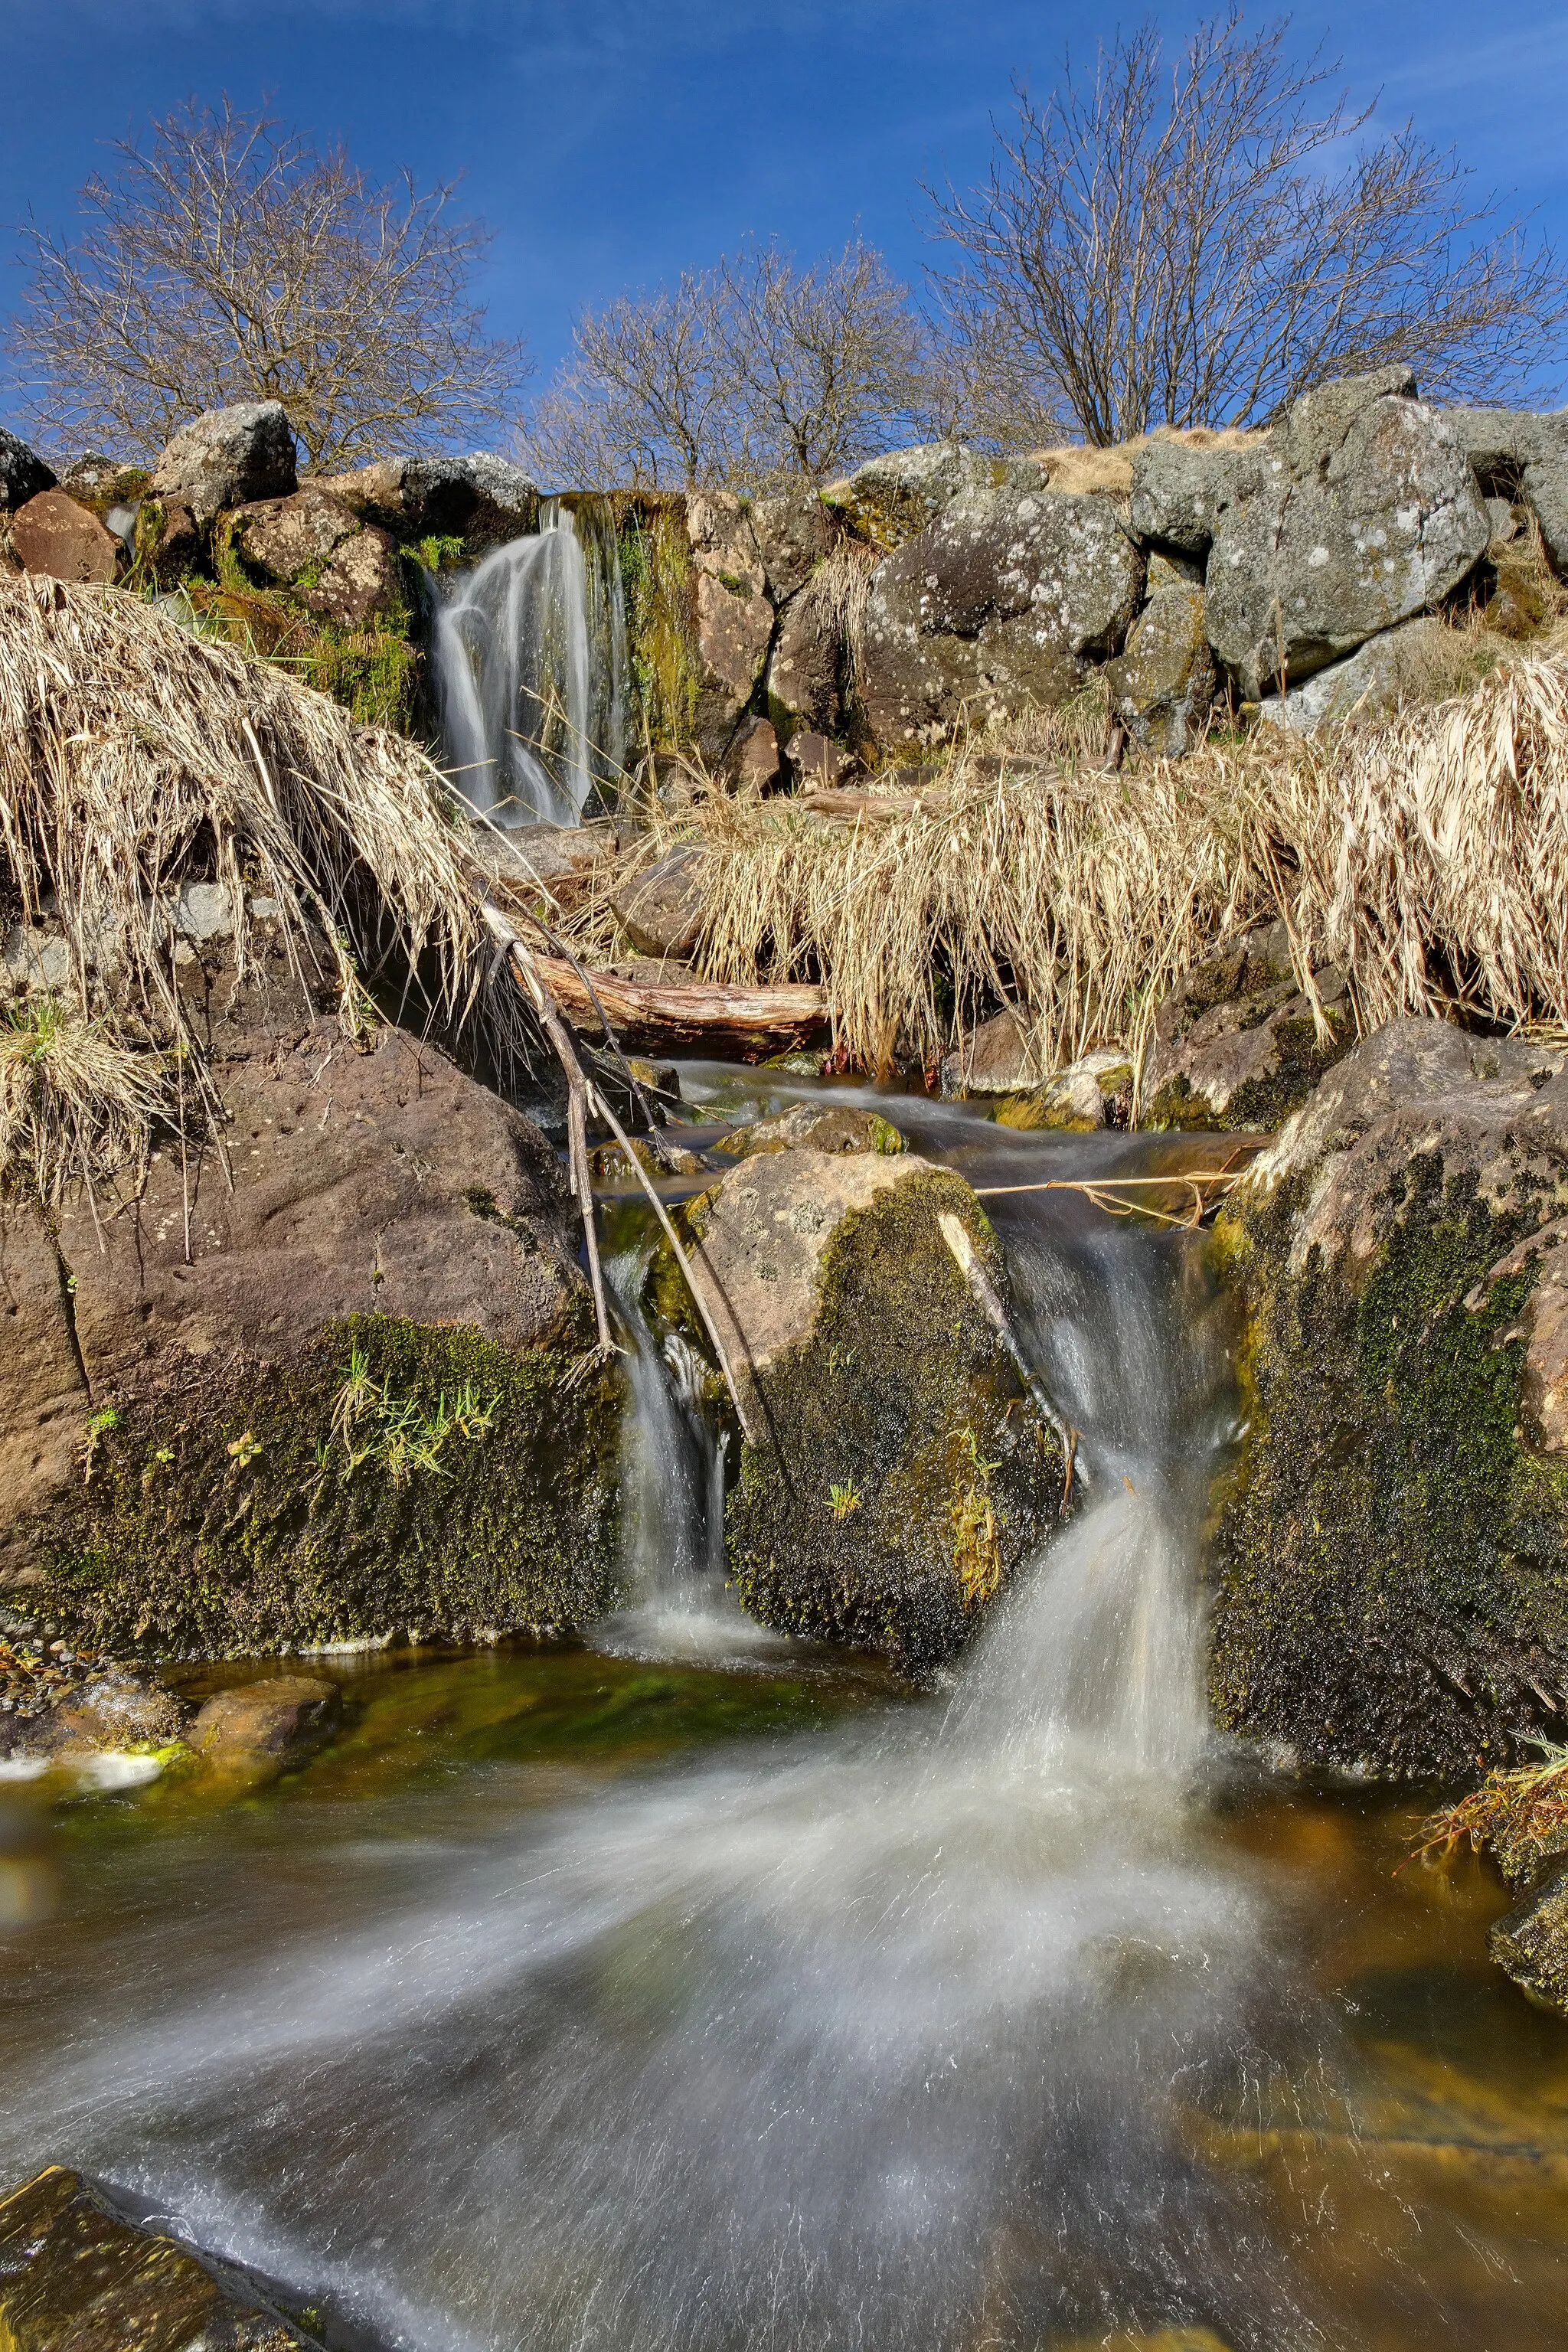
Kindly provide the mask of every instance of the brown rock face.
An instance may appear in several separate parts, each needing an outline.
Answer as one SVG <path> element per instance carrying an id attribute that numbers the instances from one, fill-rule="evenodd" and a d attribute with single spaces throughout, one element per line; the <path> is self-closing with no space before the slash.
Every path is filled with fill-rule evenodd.
<path id="1" fill-rule="evenodd" d="M 1352 1037 L 1342 976 L 1324 970 L 1315 979 L 1331 1034 L 1320 1036 L 1310 999 L 1296 987 L 1283 924 L 1249 934 L 1181 977 L 1156 1013 L 1153 1045 L 1146 1075 L 1144 1123 L 1158 1128 L 1276 1129 L 1305 1102 L 1324 1074 L 1348 1048 Z"/>
<path id="2" fill-rule="evenodd" d="M 58 488 L 38 493 L 16 511 L 11 523 L 15 551 L 26 571 L 73 583 L 112 583 L 121 551 L 120 543 L 97 517 Z"/>
<path id="3" fill-rule="evenodd" d="M 347 627 L 359 626 L 375 612 L 389 609 L 402 601 L 395 541 L 377 525 L 363 523 L 344 500 L 312 483 L 286 498 L 258 502 L 237 510 L 234 524 L 236 544 L 247 562 L 292 586 L 302 604 Z"/>
<path id="4" fill-rule="evenodd" d="M 843 717 L 839 686 L 839 644 L 832 621 L 813 598 L 796 597 L 784 611 L 768 667 L 767 688 L 770 705 L 783 723 L 820 732 L 832 732 Z"/>
<path id="5" fill-rule="evenodd" d="M 710 758 L 725 750 L 761 677 L 773 629 L 773 609 L 765 593 L 766 575 L 751 523 L 740 499 L 730 492 L 692 496 L 686 503 L 686 520 L 692 563 L 692 617 L 700 676 L 696 719 L 697 741 Z"/>
<path id="6" fill-rule="evenodd" d="M 0 2200 L 0 2341 L 9 2352 L 300 2352 L 310 2341 L 222 2268 L 212 2268 L 180 2243 L 134 2226 L 79 2174 L 53 2165 Z"/>
<path id="7" fill-rule="evenodd" d="M 614 910 L 636 947 L 646 956 L 684 958 L 689 953 L 700 934 L 702 910 L 700 877 L 703 853 L 695 844 L 674 851 L 630 882 L 613 902 Z"/>
<path id="8" fill-rule="evenodd" d="M 840 533 L 832 513 L 816 492 L 762 499 L 752 507 L 750 520 L 773 600 L 779 605 L 795 596 L 818 563 L 830 552 Z"/>
<path id="9" fill-rule="evenodd" d="M 81 1755 L 165 1747 L 181 1737 L 191 1710 L 186 1705 L 161 1685 L 127 1675 L 112 1673 L 87 1685 L 77 1696 L 53 1708 L 37 1726 L 26 1726 L 16 1745 L 25 1752 L 44 1753 L 61 1760 Z"/>
<path id="10" fill-rule="evenodd" d="M 66 1277 L 37 1207 L 0 1197 L 0 1581 L 22 1562 L 13 1552 L 12 1532 L 16 1518 L 41 1507 L 48 1495 L 69 1477 L 85 1434 L 89 1401 L 67 1314 Z"/>
<path id="11" fill-rule="evenodd" d="M 331 1737 L 341 1716 L 341 1695 L 335 1684 L 313 1677 L 282 1676 L 220 1692 L 203 1706 L 190 1731 L 190 1745 L 210 1761 L 284 1765 L 304 1758 Z"/>
<path id="12" fill-rule="evenodd" d="M 974 1030 L 942 1064 L 941 1081 L 943 1095 L 981 1094 L 1005 1094 L 1039 1084 L 1044 1076 L 1014 1013 L 1005 1010 Z"/>
<path id="13" fill-rule="evenodd" d="M 744 792 L 758 792 L 772 784 L 778 776 L 780 761 L 778 739 L 774 727 L 766 719 L 758 717 L 743 724 L 731 754 L 738 786 Z"/>

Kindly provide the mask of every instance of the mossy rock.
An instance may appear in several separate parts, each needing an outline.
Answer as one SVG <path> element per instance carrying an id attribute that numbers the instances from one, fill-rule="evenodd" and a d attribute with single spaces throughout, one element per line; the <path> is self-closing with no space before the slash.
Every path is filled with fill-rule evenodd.
<path id="1" fill-rule="evenodd" d="M 1522 1185 L 1505 1206 L 1480 1193 L 1474 1171 L 1449 1169 L 1436 1152 L 1415 1157 L 1370 1203 L 1376 1250 L 1353 1263 L 1314 1240 L 1297 1256 L 1310 1181 L 1299 1176 L 1264 1203 L 1220 1219 L 1215 1245 L 1247 1301 L 1249 1330 L 1242 1368 L 1249 1431 L 1240 1462 L 1221 1490 L 1215 1533 L 1211 1696 L 1225 1727 L 1288 1743 L 1304 1759 L 1394 1776 L 1464 1775 L 1514 1756 L 1517 1735 L 1557 1722 L 1550 1696 L 1568 1676 L 1568 1465 L 1525 1443 L 1523 1310 L 1537 1276 L 1533 1264 L 1489 1284 L 1485 1277 L 1552 1205 Z"/>
<path id="2" fill-rule="evenodd" d="M 1057 1433 L 1041 1421 L 952 1257 L 937 1220 L 956 1216 L 999 1289 L 1006 1279 L 999 1244 L 963 1180 L 912 1157 L 789 1150 L 748 1160 L 686 1210 L 687 1232 L 736 1312 L 751 1357 L 755 1441 L 744 1444 L 726 1518 L 733 1583 L 750 1612 L 782 1631 L 881 1649 L 915 1672 L 928 1669 L 958 1650 L 1008 1576 L 1057 1524 L 1065 1464 Z M 650 1296 L 695 1327 L 672 1265 L 655 1262 Z"/>
<path id="3" fill-rule="evenodd" d="M 237 1654 L 413 1632 L 455 1637 L 583 1624 L 616 1601 L 618 1382 L 605 1369 L 573 1377 L 592 1330 L 568 1330 L 547 1345 L 514 1351 L 471 1328 L 423 1326 L 395 1316 L 362 1315 L 324 1329 L 312 1361 L 287 1368 L 249 1362 L 216 1380 L 204 1370 L 177 1390 L 115 1414 L 94 1439 L 82 1483 L 57 1494 L 36 1537 L 42 1578 L 30 1603 L 99 1646 Z M 342 1398 L 355 1356 L 384 1402 L 345 1429 Z M 403 1415 L 402 1451 L 377 1441 L 377 1423 Z M 432 1449 L 429 1435 L 466 1399 L 471 1428 L 448 1426 Z"/>

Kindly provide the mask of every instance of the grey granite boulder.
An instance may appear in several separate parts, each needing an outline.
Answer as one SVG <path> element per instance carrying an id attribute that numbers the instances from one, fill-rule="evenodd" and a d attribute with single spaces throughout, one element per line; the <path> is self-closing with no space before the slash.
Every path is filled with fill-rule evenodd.
<path id="1" fill-rule="evenodd" d="M 919 534 L 958 497 L 1005 484 L 1009 469 L 1003 461 L 989 458 L 954 439 L 921 445 L 869 459 L 846 478 L 826 488 L 823 499 L 861 536 L 889 551 Z"/>
<path id="2" fill-rule="evenodd" d="M 238 404 L 202 415 L 170 441 L 160 457 L 150 485 L 153 496 L 184 504 L 200 526 L 209 524 L 220 511 L 251 501 L 289 495 L 297 487 L 295 440 L 282 404 L 272 401 Z"/>
<path id="3" fill-rule="evenodd" d="M 1264 698 L 1259 708 L 1260 719 L 1299 733 L 1311 733 L 1356 717 L 1374 721 L 1391 717 L 1418 688 L 1425 656 L 1441 646 L 1445 624 L 1434 615 L 1422 615 L 1370 639 L 1352 655 L 1317 672 L 1303 684 Z"/>
<path id="4" fill-rule="evenodd" d="M 931 524 L 885 561 L 873 575 L 865 626 L 861 699 L 874 734 L 886 745 L 930 740 L 965 714 L 983 719 L 1063 702 L 1082 681 L 1087 656 L 1116 653 L 1142 598 L 1145 562 L 1107 498 L 1044 492 L 1005 485 L 954 499 Z"/>
<path id="5" fill-rule="evenodd" d="M 1206 555 L 1214 533 L 1219 503 L 1237 463 L 1238 452 L 1181 438 L 1154 436 L 1137 448 L 1131 461 L 1131 522 L 1139 538 L 1162 542 L 1194 556 Z"/>
<path id="6" fill-rule="evenodd" d="M 1158 589 L 1131 626 L 1123 653 L 1106 667 L 1112 712 L 1142 748 L 1170 757 L 1182 757 L 1204 739 L 1215 684 L 1215 668 L 1205 632 L 1204 591 L 1189 583 L 1174 581 Z"/>
<path id="7" fill-rule="evenodd" d="M 29 446 L 5 429 L 0 427 L 0 511 L 14 511 L 35 497 L 56 487 L 57 476 Z"/>
<path id="8" fill-rule="evenodd" d="M 1206 578 L 1208 631 L 1215 653 L 1252 699 L 1279 678 L 1302 679 L 1376 635 L 1433 606 L 1466 578 L 1489 546 L 1491 522 L 1461 442 L 1437 412 L 1415 399 L 1408 371 L 1389 368 L 1319 387 L 1296 403 L 1282 427 L 1233 468 L 1219 499 Z"/>
<path id="9" fill-rule="evenodd" d="M 1462 408 L 1446 412 L 1445 420 L 1469 458 L 1483 492 L 1510 499 L 1521 493 L 1537 518 L 1553 570 L 1568 573 L 1568 410 L 1550 413 Z"/>
<path id="10" fill-rule="evenodd" d="M 815 490 L 778 496 L 755 502 L 750 512 L 752 533 L 763 564 L 769 593 L 777 605 L 794 597 L 842 535 L 832 509 Z"/>

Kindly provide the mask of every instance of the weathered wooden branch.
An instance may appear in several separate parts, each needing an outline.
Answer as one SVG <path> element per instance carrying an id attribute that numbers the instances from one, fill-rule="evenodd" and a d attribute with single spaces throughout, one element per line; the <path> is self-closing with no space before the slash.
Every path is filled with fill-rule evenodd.
<path id="1" fill-rule="evenodd" d="M 623 979 L 605 970 L 584 971 L 570 961 L 536 954 L 537 967 L 560 1008 L 588 1029 L 608 1022 L 622 1038 L 669 1052 L 688 1046 L 762 1055 L 804 1045 L 826 1029 L 829 1017 L 825 992 L 813 984 L 755 988 L 659 983 Z"/>

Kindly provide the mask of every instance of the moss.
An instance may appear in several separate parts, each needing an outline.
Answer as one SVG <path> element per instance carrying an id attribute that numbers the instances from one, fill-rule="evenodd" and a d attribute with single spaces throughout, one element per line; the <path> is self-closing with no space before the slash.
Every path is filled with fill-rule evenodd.
<path id="1" fill-rule="evenodd" d="M 1209 1131 L 1276 1131 L 1308 1098 L 1326 1073 L 1349 1049 L 1354 1039 L 1343 1016 L 1330 1008 L 1331 1040 L 1321 1044 L 1310 1017 L 1276 1019 L 1273 1028 L 1271 1066 L 1237 1087 L 1218 1109 L 1181 1074 L 1166 1081 L 1155 1092 L 1140 1123 L 1152 1129 L 1178 1129 Z M 1239 1025 L 1244 1031 L 1272 1017 L 1265 1006 L 1252 1022 L 1244 1017 Z"/>
<path id="2" fill-rule="evenodd" d="M 1382 1201 L 1388 1226 L 1369 1275 L 1353 1287 L 1344 1262 L 1326 1266 L 1315 1247 L 1298 1270 L 1288 1262 L 1296 1198 L 1289 1188 L 1264 1208 L 1220 1221 L 1215 1245 L 1246 1297 L 1250 1325 L 1241 1369 L 1251 1423 L 1245 1450 L 1218 1500 L 1211 1695 L 1224 1726 L 1291 1743 L 1306 1759 L 1407 1775 L 1453 1774 L 1510 1757 L 1514 1736 L 1553 1719 L 1533 1685 L 1559 1683 L 1568 1658 L 1568 1470 L 1529 1453 L 1520 1438 L 1523 1345 L 1516 1320 L 1535 1277 L 1534 1266 L 1484 1288 L 1473 1311 L 1466 1295 L 1539 1217 L 1539 1205 L 1521 1198 L 1500 1212 L 1478 1196 L 1473 1179 L 1443 1179 L 1440 1160 L 1426 1154 Z"/>
<path id="3" fill-rule="evenodd" d="M 955 1651 L 974 1624 L 977 1606 L 1056 1524 L 1065 1465 L 1057 1434 L 1040 1421 L 938 1235 L 936 1212 L 951 1209 L 970 1227 L 997 1282 L 1005 1280 L 1000 1249 L 963 1181 L 942 1172 L 899 1184 L 843 1222 L 822 1261 L 819 1313 L 813 1334 L 763 1372 L 760 1385 L 768 1440 L 743 1447 L 727 1519 L 731 1573 L 746 1606 L 764 1622 L 792 1632 L 885 1649 L 909 1668 L 925 1669 Z M 836 1508 L 835 1491 L 858 1498 L 852 1510 Z"/>
<path id="4" fill-rule="evenodd" d="M 106 1645 L 230 1654 L 375 1636 L 406 1627 L 453 1634 L 584 1622 L 615 1601 L 616 1383 L 605 1370 L 568 1380 L 589 1333 L 572 1329 L 549 1346 L 514 1352 L 469 1328 L 435 1328 L 374 1314 L 326 1328 L 312 1360 L 292 1368 L 249 1363 L 216 1381 L 203 1373 L 149 1404 L 127 1405 L 96 1442 L 91 1481 L 57 1499 L 35 1539 L 47 1582 L 38 1602 L 64 1625 Z M 430 1418 L 466 1387 L 485 1401 L 488 1428 L 442 1444 L 437 1463 L 395 1478 L 374 1454 L 357 1461 L 333 1422 L 354 1351 L 384 1391 Z"/>
<path id="5" fill-rule="evenodd" d="M 679 751 L 689 748 L 693 739 L 700 678 L 691 628 L 689 551 L 679 516 L 666 507 L 631 514 L 620 539 L 620 561 L 626 620 L 629 663 L 647 739 L 656 751 Z"/>

